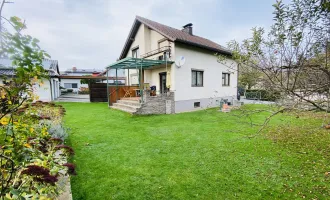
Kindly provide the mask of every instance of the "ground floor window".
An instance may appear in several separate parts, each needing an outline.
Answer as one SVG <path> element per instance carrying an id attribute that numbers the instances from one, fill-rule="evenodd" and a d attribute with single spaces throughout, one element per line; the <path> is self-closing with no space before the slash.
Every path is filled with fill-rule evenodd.
<path id="1" fill-rule="evenodd" d="M 222 73 L 222 86 L 230 86 L 230 74 L 228 73 Z"/>
<path id="2" fill-rule="evenodd" d="M 196 108 L 200 107 L 200 102 L 194 102 L 194 108 Z"/>
<path id="3" fill-rule="evenodd" d="M 78 88 L 78 84 L 76 83 L 64 83 L 64 87 L 67 88 Z"/>
<path id="4" fill-rule="evenodd" d="M 192 87 L 202 87 L 203 85 L 203 71 L 196 70 L 192 70 Z"/>

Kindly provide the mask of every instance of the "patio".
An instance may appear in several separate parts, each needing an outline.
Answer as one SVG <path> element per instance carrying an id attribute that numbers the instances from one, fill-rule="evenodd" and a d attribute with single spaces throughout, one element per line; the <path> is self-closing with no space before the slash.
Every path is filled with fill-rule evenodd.
<path id="1" fill-rule="evenodd" d="M 134 114 L 157 114 L 174 113 L 174 93 L 169 90 L 171 83 L 170 73 L 171 65 L 175 62 L 164 60 L 155 60 L 140 58 L 132 58 L 128 57 L 112 64 L 107 67 L 108 70 L 112 69 L 116 69 L 116 78 L 118 69 L 127 69 L 128 73 L 128 79 L 125 86 L 116 85 L 107 87 L 108 95 L 108 104 L 110 107 Z M 132 85 L 129 79 L 130 75 L 130 70 L 134 70 L 138 72 L 138 85 Z M 155 82 L 150 82 L 151 78 L 148 79 L 153 70 L 158 70 L 153 74 L 157 74 L 159 70 L 163 73 L 159 73 L 159 85 Z M 157 85 L 160 90 L 157 90 Z M 108 77 L 108 72 L 106 76 Z"/>

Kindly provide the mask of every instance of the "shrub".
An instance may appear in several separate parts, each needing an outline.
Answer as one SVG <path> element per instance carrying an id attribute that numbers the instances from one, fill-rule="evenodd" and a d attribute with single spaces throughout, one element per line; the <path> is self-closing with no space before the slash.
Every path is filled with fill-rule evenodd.
<path id="1" fill-rule="evenodd" d="M 89 88 L 85 87 L 80 87 L 78 93 L 81 94 L 89 94 Z"/>
<path id="2" fill-rule="evenodd" d="M 17 109 L 14 121 L 12 117 L 8 116 L 4 116 L 0 121 L 0 139 L 11 138 L 9 139 L 0 141 L 0 155 L 5 156 L 7 165 L 0 165 L 2 173 L 1 179 L 7 181 L 8 185 L 2 189 L 2 195 L 10 199 L 22 199 L 29 196 L 38 199 L 55 199 L 61 189 L 59 185 L 59 178 L 69 172 L 72 173 L 72 169 L 67 166 L 63 165 L 73 153 L 73 149 L 62 144 L 67 136 L 66 130 L 62 125 L 62 117 L 64 113 L 64 109 L 60 106 L 51 103 L 38 101 L 34 103 L 24 105 Z"/>
<path id="3" fill-rule="evenodd" d="M 73 92 L 73 89 L 67 89 L 67 92 Z"/>
<path id="4" fill-rule="evenodd" d="M 257 100 L 274 101 L 280 98 L 280 93 L 276 92 L 271 92 L 266 90 L 256 89 L 254 90 L 246 90 L 245 95 L 246 99 Z"/>
<path id="5" fill-rule="evenodd" d="M 47 126 L 48 128 L 48 132 L 51 136 L 53 138 L 58 138 L 62 140 L 63 141 L 67 138 L 68 134 L 67 133 L 67 129 L 60 124 L 55 124 L 52 122 L 48 120 L 42 120 L 44 121 L 40 121 L 40 123 Z"/>

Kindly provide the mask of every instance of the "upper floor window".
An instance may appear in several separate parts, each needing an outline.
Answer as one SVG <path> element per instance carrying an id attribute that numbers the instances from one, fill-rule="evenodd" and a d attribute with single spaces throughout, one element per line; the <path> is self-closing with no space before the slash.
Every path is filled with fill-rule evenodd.
<path id="1" fill-rule="evenodd" d="M 159 40 L 158 43 L 158 48 L 163 48 L 161 47 L 169 46 L 168 41 L 168 40 L 164 38 L 164 39 Z"/>
<path id="2" fill-rule="evenodd" d="M 192 87 L 202 87 L 203 85 L 203 71 L 199 70 L 192 70 Z"/>
<path id="3" fill-rule="evenodd" d="M 137 48 L 132 49 L 132 57 L 134 58 L 138 58 L 139 56 L 139 47 L 135 47 Z"/>
<path id="4" fill-rule="evenodd" d="M 228 73 L 222 73 L 222 86 L 230 86 L 230 74 Z"/>

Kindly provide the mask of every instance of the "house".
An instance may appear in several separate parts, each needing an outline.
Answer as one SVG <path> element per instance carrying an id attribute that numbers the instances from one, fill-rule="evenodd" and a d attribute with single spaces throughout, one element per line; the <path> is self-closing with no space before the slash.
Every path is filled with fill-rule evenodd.
<path id="1" fill-rule="evenodd" d="M 48 79 L 45 78 L 42 80 L 43 84 L 41 85 L 34 85 L 33 88 L 34 93 L 38 96 L 39 100 L 44 101 L 52 101 L 56 99 L 60 96 L 59 79 L 59 71 L 58 62 L 59 61 L 55 60 L 44 59 L 42 63 L 43 64 L 43 68 L 47 71 L 49 75 Z M 14 67 L 11 60 L 7 58 L 0 58 L 0 85 L 5 84 L 5 80 L 4 79 L 10 80 L 10 78 L 15 76 L 15 72 Z M 6 78 L 3 77 L 5 76 Z"/>
<path id="2" fill-rule="evenodd" d="M 215 54 L 221 54 L 230 58 L 231 52 L 222 46 L 205 38 L 193 34 L 193 26 L 191 23 L 184 26 L 182 30 L 176 29 L 142 17 L 137 16 L 130 31 L 125 44 L 122 50 L 118 61 L 108 66 L 107 70 L 120 69 L 125 69 L 125 74 L 127 78 L 127 83 L 126 87 L 122 87 L 125 92 L 119 92 L 120 88 L 114 89 L 109 87 L 109 105 L 115 108 L 130 112 L 136 114 L 150 114 L 175 113 L 198 110 L 199 109 L 218 106 L 220 101 L 225 99 L 231 102 L 236 98 L 237 94 L 238 68 L 236 63 L 232 60 L 227 61 L 227 65 L 218 62 Z M 137 89 L 132 86 L 138 82 L 138 88 L 139 92 L 134 93 Z M 152 91 L 150 91 L 150 86 L 153 86 Z"/>
<path id="3" fill-rule="evenodd" d="M 66 71 L 62 72 L 61 73 L 61 87 L 68 89 L 73 89 L 74 92 L 78 92 L 81 87 L 88 88 L 88 84 L 81 84 L 81 79 L 87 79 L 89 75 L 90 76 L 96 77 L 97 76 L 102 76 L 105 74 L 104 70 L 92 69 L 78 69 L 75 67 L 71 68 L 73 69 L 67 69 Z M 118 76 L 124 77 L 124 70 L 118 70 Z M 112 69 L 111 71 L 111 75 L 116 76 L 115 75 Z M 99 82 L 103 82 L 105 81 L 100 78 Z M 110 80 L 111 83 L 114 80 Z M 124 82 L 124 80 L 122 84 L 126 84 Z M 120 81 L 122 80 L 119 80 L 120 84 L 121 83 Z"/>

